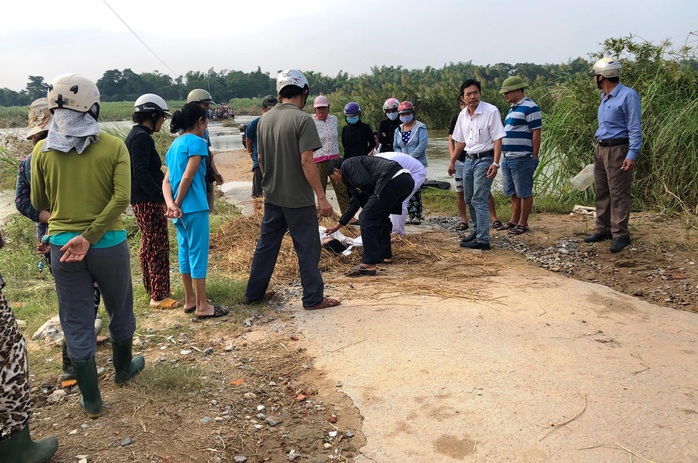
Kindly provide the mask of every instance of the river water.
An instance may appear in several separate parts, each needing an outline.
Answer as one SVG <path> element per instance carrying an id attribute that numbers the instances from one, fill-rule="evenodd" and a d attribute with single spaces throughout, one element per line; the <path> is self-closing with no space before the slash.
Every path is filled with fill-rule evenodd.
<path id="1" fill-rule="evenodd" d="M 427 151 L 428 166 L 427 171 L 429 180 L 436 180 L 447 181 L 453 179 L 447 175 L 447 170 L 450 159 L 448 151 L 448 135 L 447 131 L 429 131 L 429 145 Z M 216 123 L 209 123 L 209 130 L 213 151 L 223 151 L 243 149 L 238 125 L 234 127 L 224 127 L 220 124 Z M 254 119 L 254 116 L 236 116 L 235 123 L 245 124 Z"/>

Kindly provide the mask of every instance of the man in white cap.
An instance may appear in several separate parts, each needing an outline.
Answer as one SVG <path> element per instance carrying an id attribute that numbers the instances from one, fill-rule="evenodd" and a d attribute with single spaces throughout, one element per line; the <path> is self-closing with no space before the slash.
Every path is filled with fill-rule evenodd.
<path id="1" fill-rule="evenodd" d="M 596 230 L 585 238 L 585 242 L 590 243 L 613 239 L 610 252 L 619 252 L 630 244 L 628 225 L 632 200 L 631 195 L 632 172 L 642 145 L 641 120 L 641 105 L 639 96 L 636 91 L 621 84 L 619 80 L 621 65 L 616 59 L 605 57 L 595 63 L 592 70 L 597 88 L 602 90 L 601 101 L 598 111 L 598 128 L 595 135 L 597 143 L 594 150 L 594 187 L 596 198 Z"/>
<path id="2" fill-rule="evenodd" d="M 324 296 L 324 283 L 318 267 L 321 250 L 315 195 L 318 199 L 318 207 L 322 216 L 329 216 L 332 212 L 332 206 L 326 198 L 313 158 L 313 152 L 323 146 L 312 118 L 302 110 L 306 103 L 309 92 L 308 80 L 297 70 L 281 71 L 277 78 L 277 87 L 280 103 L 261 117 L 257 130 L 258 154 L 260 166 L 263 176 L 262 184 L 265 200 L 261 232 L 255 251 L 245 296 L 248 304 L 273 297 L 273 291 L 267 290 L 277 259 L 283 237 L 289 230 L 298 257 L 303 291 L 303 307 L 307 310 L 322 309 L 338 305 L 340 301 Z"/>

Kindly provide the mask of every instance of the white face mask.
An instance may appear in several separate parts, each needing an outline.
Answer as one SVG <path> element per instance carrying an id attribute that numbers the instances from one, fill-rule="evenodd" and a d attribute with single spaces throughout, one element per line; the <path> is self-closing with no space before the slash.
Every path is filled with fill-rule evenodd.
<path id="1" fill-rule="evenodd" d="M 389 120 L 393 121 L 397 119 L 399 115 L 397 112 L 392 112 L 394 113 L 388 113 L 386 114 Z"/>
<path id="2" fill-rule="evenodd" d="M 410 114 L 405 116 L 400 116 L 400 121 L 404 123 L 408 123 L 412 121 L 413 120 L 413 116 L 414 115 Z"/>

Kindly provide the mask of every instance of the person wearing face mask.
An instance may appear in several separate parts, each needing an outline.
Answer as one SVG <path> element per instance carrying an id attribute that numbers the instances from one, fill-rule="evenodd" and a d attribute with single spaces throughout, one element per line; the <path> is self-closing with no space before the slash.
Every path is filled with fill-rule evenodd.
<path id="1" fill-rule="evenodd" d="M 378 150 L 381 152 L 394 152 L 393 144 L 395 131 L 401 123 L 399 119 L 398 111 L 399 101 L 395 98 L 388 98 L 383 105 L 383 110 L 386 115 L 386 119 L 380 121 L 378 128 L 378 141 L 380 149 Z"/>
<path id="2" fill-rule="evenodd" d="M 428 133 L 426 125 L 414 118 L 414 105 L 409 101 L 405 101 L 399 104 L 398 110 L 399 118 L 401 123 L 395 131 L 393 142 L 394 151 L 410 155 L 422 163 L 425 168 L 428 166 L 426 152 L 428 144 Z M 423 219 L 422 212 L 422 206 L 421 189 L 416 191 L 410 200 L 408 206 L 408 212 L 409 218 L 405 223 L 419 225 Z"/>
<path id="3" fill-rule="evenodd" d="M 342 144 L 344 148 L 344 159 L 348 159 L 355 156 L 368 155 L 372 155 L 376 146 L 372 128 L 361 120 L 361 109 L 358 103 L 354 102 L 348 102 L 344 108 L 344 113 L 347 124 L 342 130 Z"/>
<path id="4" fill-rule="evenodd" d="M 326 191 L 327 181 L 327 166 L 330 160 L 340 158 L 338 121 L 337 117 L 329 114 L 329 109 L 330 103 L 328 97 L 321 95 L 314 99 L 314 107 L 315 113 L 312 117 L 319 135 L 322 143 L 322 147 L 313 153 L 313 159 L 317 168 L 323 190 Z M 338 204 L 342 213 L 346 208 L 349 202 L 347 192 L 345 187 L 341 185 L 335 184 L 334 180 L 331 180 Z"/>

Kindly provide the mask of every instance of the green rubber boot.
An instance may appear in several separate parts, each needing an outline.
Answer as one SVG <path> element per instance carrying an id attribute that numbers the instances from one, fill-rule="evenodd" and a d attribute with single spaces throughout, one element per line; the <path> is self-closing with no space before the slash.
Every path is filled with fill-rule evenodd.
<path id="1" fill-rule="evenodd" d="M 117 385 L 121 385 L 140 372 L 145 367 L 145 360 L 141 355 L 132 357 L 132 338 L 126 341 L 112 341 L 113 363 L 115 371 L 114 381 Z"/>
<path id="2" fill-rule="evenodd" d="M 104 414 L 104 408 L 99 389 L 97 371 L 94 357 L 84 362 L 72 362 L 76 373 L 76 377 L 82 396 L 80 400 L 80 404 L 89 418 L 96 418 Z"/>
<path id="3" fill-rule="evenodd" d="M 63 339 L 62 346 L 62 372 L 60 376 L 60 381 L 66 381 L 76 379 L 76 374 L 72 364 L 72 362 L 68 354 L 67 345 L 66 341 Z M 97 374 L 98 378 L 102 378 L 106 373 L 106 368 L 102 367 L 97 367 Z"/>
<path id="4" fill-rule="evenodd" d="M 58 442 L 57 438 L 52 436 L 36 441 L 32 441 L 29 432 L 28 423 L 21 431 L 13 435 L 8 439 L 0 441 L 0 461 L 3 463 L 40 463 L 47 462 L 55 453 L 58 447 Z"/>

